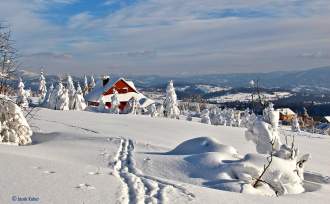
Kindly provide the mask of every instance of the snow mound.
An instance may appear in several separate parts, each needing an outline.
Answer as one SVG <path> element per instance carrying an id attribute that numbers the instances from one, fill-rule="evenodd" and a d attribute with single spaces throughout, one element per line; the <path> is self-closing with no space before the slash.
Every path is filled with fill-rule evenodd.
<path id="1" fill-rule="evenodd" d="M 288 158 L 284 157 L 278 157 L 275 151 L 273 155 L 267 154 L 247 154 L 243 156 L 238 155 L 237 151 L 234 147 L 221 144 L 215 139 L 207 137 L 198 137 L 181 143 L 174 149 L 166 154 L 175 155 L 186 155 L 184 158 L 186 165 L 185 172 L 189 178 L 198 178 L 202 180 L 204 186 L 221 190 L 241 193 L 274 196 L 289 194 L 299 194 L 306 191 L 304 187 L 303 165 L 311 156 L 307 154 L 300 157 L 296 156 Z"/>
<path id="2" fill-rule="evenodd" d="M 168 153 L 168 154 L 177 155 L 184 155 L 199 154 L 209 152 L 218 152 L 233 155 L 237 154 L 237 150 L 234 147 L 221 144 L 216 140 L 212 138 L 206 137 L 199 137 L 197 138 L 191 139 L 183 142 L 176 147 L 176 148 L 169 152 Z"/>

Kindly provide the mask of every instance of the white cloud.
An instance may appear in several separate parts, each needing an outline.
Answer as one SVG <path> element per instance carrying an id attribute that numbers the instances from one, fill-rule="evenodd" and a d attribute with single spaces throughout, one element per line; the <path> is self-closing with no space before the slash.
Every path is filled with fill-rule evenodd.
<path id="1" fill-rule="evenodd" d="M 266 71 L 295 68 L 295 69 L 329 65 L 330 60 L 324 53 L 330 53 L 330 24 L 328 20 L 330 16 L 330 6 L 326 0 L 315 0 L 311 1 L 301 0 L 220 0 L 189 0 L 153 0 L 141 1 L 104 16 L 96 16 L 87 11 L 71 16 L 67 23 L 62 25 L 55 25 L 43 19 L 35 11 L 46 5 L 40 0 L 35 5 L 27 4 L 25 0 L 8 0 L 7 3 L 0 2 L 0 17 L 6 17 L 11 24 L 19 47 L 25 54 L 44 53 L 72 53 L 73 57 L 59 64 L 58 60 L 40 60 L 40 58 L 46 59 L 45 55 L 34 56 L 29 58 L 28 65 L 35 65 L 39 63 L 45 63 L 51 68 L 67 72 L 71 69 L 82 73 L 92 71 L 103 73 L 104 71 L 115 72 L 123 71 L 129 73 L 157 73 L 164 74 L 185 72 L 190 73 L 239 72 Z M 208 16 L 209 12 L 221 15 L 226 9 L 243 12 L 241 16 Z M 262 11 L 265 16 L 251 18 L 243 15 L 250 11 Z M 72 1 L 53 0 L 59 3 L 75 3 Z M 316 54 L 321 50 L 322 54 Z"/>

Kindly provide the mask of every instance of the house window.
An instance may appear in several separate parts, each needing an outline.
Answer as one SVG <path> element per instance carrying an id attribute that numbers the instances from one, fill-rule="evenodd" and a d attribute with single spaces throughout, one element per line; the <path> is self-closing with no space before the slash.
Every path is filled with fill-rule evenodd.
<path id="1" fill-rule="evenodd" d="M 105 105 L 109 110 L 111 107 L 111 102 L 106 102 Z"/>
<path id="2" fill-rule="evenodd" d="M 118 90 L 118 93 L 128 93 L 128 88 L 126 87 L 123 88 Z"/>

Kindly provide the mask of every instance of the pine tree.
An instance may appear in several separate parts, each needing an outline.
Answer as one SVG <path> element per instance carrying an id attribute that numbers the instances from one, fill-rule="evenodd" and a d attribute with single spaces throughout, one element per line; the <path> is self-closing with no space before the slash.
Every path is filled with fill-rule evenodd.
<path id="1" fill-rule="evenodd" d="M 125 107 L 123 111 L 124 113 L 129 114 L 137 114 L 138 104 L 138 102 L 135 97 L 131 97 L 133 98 L 130 98 Z"/>
<path id="2" fill-rule="evenodd" d="M 93 76 L 91 76 L 90 80 L 90 84 L 89 85 L 91 91 L 95 86 L 96 84 Z"/>
<path id="3" fill-rule="evenodd" d="M 0 117 L 0 143 L 8 143 L 12 144 L 24 145 L 31 144 L 32 142 L 31 138 L 32 134 L 32 131 L 24 116 L 24 115 L 20 107 L 19 107 L 12 101 L 8 98 L 3 96 L 0 96 L 0 115 L 3 117 Z"/>
<path id="4" fill-rule="evenodd" d="M 154 103 L 150 105 L 150 116 L 152 117 L 156 117 L 160 114 L 158 114 L 157 109 L 155 103 Z"/>
<path id="5" fill-rule="evenodd" d="M 63 93 L 64 88 L 62 82 L 60 81 L 59 80 L 58 84 L 54 90 L 55 91 L 52 91 L 51 95 L 50 95 L 48 107 L 51 109 L 56 109 L 56 108 L 58 101 L 59 98 Z"/>
<path id="6" fill-rule="evenodd" d="M 177 99 L 177 95 L 176 95 L 174 86 L 173 85 L 173 80 L 169 81 L 166 91 L 166 97 L 163 104 L 164 104 L 164 113 L 165 117 L 174 118 L 179 118 L 180 111 L 178 107 Z"/>
<path id="7" fill-rule="evenodd" d="M 73 109 L 73 104 L 76 91 L 76 90 L 73 83 L 72 77 L 69 75 L 68 74 L 67 81 L 67 87 L 69 99 L 69 109 Z"/>
<path id="8" fill-rule="evenodd" d="M 86 75 L 84 75 L 84 83 L 83 94 L 84 96 L 89 93 L 89 91 L 88 80 Z"/>
<path id="9" fill-rule="evenodd" d="M 25 86 L 21 78 L 19 80 L 18 89 L 17 98 L 16 102 L 19 106 L 23 108 L 27 108 L 29 107 L 29 103 L 27 97 L 27 93 L 25 89 L 24 88 Z"/>
<path id="10" fill-rule="evenodd" d="M 107 109 L 106 103 L 104 99 L 104 97 L 102 94 L 99 100 L 98 111 L 99 112 L 105 113 L 109 112 L 108 107 Z"/>
<path id="11" fill-rule="evenodd" d="M 48 105 L 50 100 L 50 96 L 51 96 L 54 90 L 54 88 L 53 83 L 52 83 L 49 88 L 46 94 L 45 98 L 43 102 L 43 106 Z"/>
<path id="12" fill-rule="evenodd" d="M 59 95 L 56 105 L 56 110 L 69 110 L 69 102 L 70 104 L 68 89 L 64 88 L 63 87 L 63 91 L 62 94 Z"/>
<path id="13" fill-rule="evenodd" d="M 78 81 L 77 89 L 75 93 L 75 96 L 74 97 L 72 109 L 75 110 L 84 110 L 87 106 L 85 100 L 83 96 L 82 90 Z"/>
<path id="14" fill-rule="evenodd" d="M 209 110 L 208 109 L 204 109 L 202 112 L 201 121 L 201 123 L 210 124 L 211 124 L 211 123 L 209 115 Z"/>
<path id="15" fill-rule="evenodd" d="M 292 129 L 292 131 L 296 132 L 300 132 L 301 130 L 300 131 L 300 126 L 299 122 L 298 117 L 299 116 L 295 115 L 292 121 L 291 127 Z"/>
<path id="16" fill-rule="evenodd" d="M 110 112 L 114 114 L 118 114 L 120 113 L 120 109 L 119 108 L 120 102 L 118 97 L 118 93 L 116 89 L 114 89 L 113 92 L 114 92 L 112 96 L 111 97 L 111 108 Z"/>
<path id="17" fill-rule="evenodd" d="M 40 103 L 44 103 L 43 102 L 45 99 L 47 92 L 46 81 L 44 75 L 44 74 L 41 70 L 39 81 L 39 88 L 38 90 L 40 99 Z"/>

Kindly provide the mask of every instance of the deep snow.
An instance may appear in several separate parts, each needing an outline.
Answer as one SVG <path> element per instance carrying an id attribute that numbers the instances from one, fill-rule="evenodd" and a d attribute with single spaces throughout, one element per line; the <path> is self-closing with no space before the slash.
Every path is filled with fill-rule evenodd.
<path id="1" fill-rule="evenodd" d="M 32 138 L 33 144 L 28 146 L 0 146 L 0 203 L 12 203 L 11 196 L 34 196 L 39 198 L 39 203 L 117 203 L 117 201 L 135 203 L 277 203 L 327 203 L 327 199 L 330 192 L 329 178 L 330 166 L 330 138 L 326 136 L 309 134 L 304 132 L 296 134 L 296 144 L 302 152 L 312 154 L 312 160 L 307 162 L 305 177 L 307 190 L 312 192 L 274 197 L 237 193 L 216 189 L 222 181 L 214 177 L 215 168 L 213 165 L 222 160 L 230 160 L 233 155 L 220 154 L 226 147 L 236 155 L 235 148 L 241 156 L 250 153 L 256 153 L 254 144 L 245 140 L 244 133 L 245 129 L 210 125 L 187 121 L 163 118 L 154 118 L 138 115 L 115 115 L 111 114 L 76 111 L 56 111 L 42 108 L 32 123 L 35 132 Z M 195 149 L 202 144 L 207 145 L 207 151 L 200 152 Z M 201 136 L 206 142 L 188 143 Z M 228 146 L 214 145 L 213 140 Z M 281 132 L 290 136 L 292 132 L 287 130 Z M 188 144 L 188 148 L 179 147 L 183 143 Z"/>

